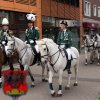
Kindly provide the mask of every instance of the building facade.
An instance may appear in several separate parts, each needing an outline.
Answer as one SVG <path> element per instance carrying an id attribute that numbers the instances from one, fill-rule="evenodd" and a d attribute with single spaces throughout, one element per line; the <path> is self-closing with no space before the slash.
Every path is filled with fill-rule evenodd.
<path id="1" fill-rule="evenodd" d="M 100 34 L 100 0 L 83 0 L 83 19 L 82 17 L 83 25 L 83 33 L 84 35 L 86 31 L 87 32 L 90 34 Z"/>
<path id="2" fill-rule="evenodd" d="M 35 23 L 36 24 L 34 25 L 39 27 L 40 35 L 41 39 L 42 37 L 42 23 L 41 19 L 42 21 L 41 16 L 41 0 L 0 0 L 0 26 L 2 21 L 2 20 L 4 17 L 8 18 L 8 19 L 10 23 L 10 29 L 12 29 L 14 31 L 15 35 L 22 37 L 24 36 L 24 32 L 26 27 L 27 27 L 26 14 L 32 12 L 37 15 L 37 19 Z"/>
<path id="3" fill-rule="evenodd" d="M 55 41 L 56 43 L 57 36 L 59 29 L 59 22 L 62 20 L 66 20 L 68 23 L 68 27 L 73 33 L 73 44 L 78 48 L 80 48 L 80 42 L 82 45 L 82 36 L 86 33 L 84 32 L 93 33 L 99 33 L 100 31 L 100 0 L 1 0 L 0 3 L 0 24 L 1 26 L 1 22 L 4 17 L 8 18 L 10 22 L 10 28 L 14 31 L 15 35 L 19 36 L 20 38 L 24 38 L 25 35 L 24 32 L 27 26 L 26 14 L 32 12 L 37 16 L 35 24 L 35 26 L 39 27 L 40 34 L 40 38 L 44 37 L 53 38 Z"/>
<path id="4" fill-rule="evenodd" d="M 44 37 L 48 37 L 53 38 L 55 37 L 55 41 L 56 43 L 57 34 L 59 30 L 59 22 L 62 20 L 66 20 L 68 22 L 68 26 L 69 28 L 73 33 L 73 45 L 77 47 L 78 48 L 79 48 L 80 40 L 80 0 L 47 0 L 49 1 L 45 0 L 42 0 L 42 33 Z"/>

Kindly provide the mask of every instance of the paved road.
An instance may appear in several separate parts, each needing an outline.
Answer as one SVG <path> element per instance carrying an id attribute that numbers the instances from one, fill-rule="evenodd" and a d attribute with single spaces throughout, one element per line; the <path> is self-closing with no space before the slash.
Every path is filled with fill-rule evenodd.
<path id="1" fill-rule="evenodd" d="M 57 98 L 52 98 L 49 93 L 50 93 L 48 86 L 48 83 L 42 83 L 41 80 L 41 70 L 40 66 L 37 66 L 31 67 L 32 73 L 34 73 L 35 80 L 36 80 L 35 84 L 36 84 L 35 88 L 31 88 L 30 86 L 31 82 L 29 77 L 28 76 L 29 88 L 28 93 L 24 96 L 20 97 L 19 100 L 48 100 L 98 100 L 99 95 L 98 94 L 100 91 L 100 66 L 96 66 L 96 63 L 92 65 L 85 66 L 84 63 L 84 54 L 82 53 L 80 57 L 79 76 L 78 74 L 79 83 L 78 87 L 74 87 L 73 84 L 73 80 L 72 78 L 71 89 L 69 90 L 65 90 L 64 88 L 66 85 L 66 76 L 67 76 L 66 72 L 64 72 L 63 83 L 63 96 L 61 98 L 55 97 Z M 7 96 L 4 95 L 1 89 L 0 91 L 0 100 L 11 100 L 11 98 Z M 57 92 L 58 86 L 58 82 L 57 78 L 58 79 L 57 75 L 55 75 L 54 82 L 54 87 Z M 75 74 L 71 75 L 74 76 L 74 75 Z"/>

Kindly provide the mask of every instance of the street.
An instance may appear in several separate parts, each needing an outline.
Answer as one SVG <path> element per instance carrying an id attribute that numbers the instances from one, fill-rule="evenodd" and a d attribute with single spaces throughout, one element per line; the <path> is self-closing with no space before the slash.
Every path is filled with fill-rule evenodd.
<path id="1" fill-rule="evenodd" d="M 27 94 L 19 98 L 19 100 L 48 100 L 99 100 L 98 98 L 100 97 L 99 92 L 100 94 L 100 66 L 97 66 L 95 62 L 93 65 L 88 64 L 86 67 L 84 64 L 84 55 L 83 51 L 80 55 L 79 74 L 78 72 L 78 75 L 79 83 L 77 87 L 74 87 L 73 85 L 74 81 L 73 83 L 74 72 L 72 70 L 72 77 L 71 86 L 70 90 L 65 90 L 65 88 L 67 81 L 66 82 L 67 77 L 65 76 L 67 76 L 66 72 L 64 72 L 63 79 L 63 96 L 61 97 L 51 97 L 49 89 L 49 87 L 48 83 L 43 83 L 41 80 L 41 68 L 42 67 L 38 66 L 31 67 L 31 70 L 34 75 L 35 79 L 35 84 L 36 86 L 34 88 L 30 87 L 31 83 L 31 81 L 28 75 L 28 78 L 27 76 L 28 82 L 28 88 L 29 86 Z M 1 88 L 0 90 L 0 100 L 11 100 L 11 98 L 5 95 L 4 94 Z M 56 91 L 58 90 L 58 78 L 56 74 L 54 78 L 53 79 L 53 83 L 55 84 L 53 84 Z"/>

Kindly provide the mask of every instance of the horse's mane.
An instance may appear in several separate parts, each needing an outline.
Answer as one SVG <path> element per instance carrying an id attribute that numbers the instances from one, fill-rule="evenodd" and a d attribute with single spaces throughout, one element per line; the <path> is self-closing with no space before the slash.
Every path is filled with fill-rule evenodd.
<path id="1" fill-rule="evenodd" d="M 18 42 L 23 42 L 23 43 L 25 42 L 20 39 L 14 36 L 13 36 L 15 40 L 20 41 Z"/>
<path id="2" fill-rule="evenodd" d="M 45 39 L 41 39 L 46 43 L 51 43 L 51 45 L 56 46 L 54 47 L 58 46 L 53 40 L 48 38 L 43 38 Z"/>

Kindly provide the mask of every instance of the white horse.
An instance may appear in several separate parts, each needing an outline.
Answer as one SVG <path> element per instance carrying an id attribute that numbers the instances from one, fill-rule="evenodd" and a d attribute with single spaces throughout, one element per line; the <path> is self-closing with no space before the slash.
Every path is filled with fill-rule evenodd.
<path id="1" fill-rule="evenodd" d="M 8 55 L 12 54 L 15 49 L 18 53 L 19 55 L 19 61 L 22 65 L 24 68 L 24 70 L 28 70 L 31 80 L 32 80 L 32 84 L 31 84 L 34 88 L 34 79 L 30 70 L 30 66 L 35 64 L 36 62 L 35 55 L 30 45 L 28 45 L 20 39 L 16 37 L 12 36 L 13 37 L 7 36 L 6 35 L 7 39 L 7 46 L 5 46 L 5 50 L 7 55 Z M 45 81 L 44 76 L 44 68 L 43 63 L 41 63 L 42 67 L 42 81 Z"/>
<path id="2" fill-rule="evenodd" d="M 85 65 L 89 64 L 88 63 L 88 53 L 89 51 L 94 49 L 93 45 L 94 41 L 95 40 L 91 39 L 89 35 L 84 35 L 83 37 L 84 43 L 85 55 Z M 90 63 L 92 64 L 93 63 L 92 56 L 92 51 L 90 54 Z"/>
<path id="3" fill-rule="evenodd" d="M 49 72 L 49 85 L 51 93 L 51 96 L 55 96 L 55 92 L 53 88 L 52 81 L 52 79 L 55 71 L 56 73 L 58 72 L 59 74 L 59 89 L 57 95 L 58 96 L 62 96 L 62 78 L 63 72 L 66 67 L 67 63 L 67 60 L 63 49 L 61 48 L 50 39 L 44 38 L 46 39 L 43 39 L 40 41 L 38 43 L 40 49 L 41 57 L 42 62 L 44 62 L 48 64 Z M 72 55 L 73 61 L 72 59 L 71 68 L 73 68 L 74 66 L 75 70 L 75 81 L 74 86 L 77 86 L 78 85 L 77 78 L 78 67 L 79 59 L 79 53 L 77 49 L 73 47 L 71 47 Z M 65 88 L 70 88 L 71 73 L 68 72 L 68 80 L 67 87 Z"/>
<path id="4" fill-rule="evenodd" d="M 100 37 L 98 33 L 97 35 L 96 33 L 95 38 L 94 46 L 97 52 L 97 57 L 98 61 L 97 65 L 100 65 Z"/>

